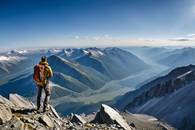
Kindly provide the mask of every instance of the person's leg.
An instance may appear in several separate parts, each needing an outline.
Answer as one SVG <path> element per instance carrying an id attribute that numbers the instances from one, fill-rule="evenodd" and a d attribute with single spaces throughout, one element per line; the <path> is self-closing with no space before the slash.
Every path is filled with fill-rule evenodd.
<path id="1" fill-rule="evenodd" d="M 49 82 L 48 82 L 45 87 L 44 89 L 45 91 L 45 98 L 44 103 L 43 112 L 44 112 L 48 109 L 49 99 L 50 101 L 51 89 L 49 85 Z"/>
<path id="2" fill-rule="evenodd" d="M 43 87 L 38 86 L 37 89 L 38 89 L 37 98 L 37 110 L 40 110 L 41 102 L 42 88 Z"/>

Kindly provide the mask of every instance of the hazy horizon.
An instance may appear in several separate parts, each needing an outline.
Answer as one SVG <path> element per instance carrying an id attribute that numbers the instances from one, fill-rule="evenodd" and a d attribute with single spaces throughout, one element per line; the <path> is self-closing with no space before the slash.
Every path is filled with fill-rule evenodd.
<path id="1" fill-rule="evenodd" d="M 89 48 L 93 47 L 91 48 L 95 47 L 100 48 L 115 47 L 123 48 L 140 47 L 140 48 L 143 47 L 158 48 L 172 48 L 176 49 L 179 48 L 177 49 L 181 48 L 179 49 L 184 48 L 195 48 L 195 46 L 188 46 L 182 45 L 184 46 L 171 45 L 165 46 L 167 45 L 163 46 L 165 45 L 158 46 L 154 46 L 148 45 L 150 46 L 145 45 L 141 46 L 132 45 L 126 46 L 127 45 L 117 46 L 113 46 L 115 45 L 111 46 L 111 45 L 105 46 L 101 45 L 103 46 L 44 46 L 40 47 L 42 46 L 25 47 L 14 47 L 2 48 L 1 46 L 0 51 L 1 52 L 5 52 L 13 50 L 34 50 L 49 49 L 57 49 L 72 48 Z"/>

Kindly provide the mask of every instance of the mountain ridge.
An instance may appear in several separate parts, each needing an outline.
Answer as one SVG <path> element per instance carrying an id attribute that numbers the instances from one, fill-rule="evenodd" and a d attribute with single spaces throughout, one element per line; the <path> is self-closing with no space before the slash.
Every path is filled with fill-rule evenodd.
<path id="1" fill-rule="evenodd" d="M 194 129 L 194 124 L 193 122 L 194 118 L 190 116 L 194 113 L 193 106 L 195 105 L 192 100 L 193 100 L 194 91 L 195 69 L 195 65 L 187 65 L 189 66 L 180 67 L 176 68 L 166 75 L 162 77 L 156 79 L 137 90 L 133 92 L 128 93 L 121 99 L 119 99 L 118 106 L 118 107 L 125 106 L 121 109 L 131 111 L 129 112 L 143 113 L 155 116 L 167 122 L 180 130 L 189 130 Z M 120 105 L 120 101 L 122 101 L 123 100 L 128 100 L 128 104 L 127 102 L 126 105 Z M 187 122 L 187 124 L 182 122 Z M 187 117 L 189 118 L 184 118 Z"/>

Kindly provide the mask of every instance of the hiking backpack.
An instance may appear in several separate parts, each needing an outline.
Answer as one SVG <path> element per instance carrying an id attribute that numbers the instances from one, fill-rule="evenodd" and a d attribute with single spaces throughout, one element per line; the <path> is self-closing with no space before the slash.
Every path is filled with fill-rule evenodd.
<path id="1" fill-rule="evenodd" d="M 46 79 L 45 65 L 42 65 L 38 64 L 34 67 L 34 71 L 33 78 L 36 83 L 43 83 Z"/>

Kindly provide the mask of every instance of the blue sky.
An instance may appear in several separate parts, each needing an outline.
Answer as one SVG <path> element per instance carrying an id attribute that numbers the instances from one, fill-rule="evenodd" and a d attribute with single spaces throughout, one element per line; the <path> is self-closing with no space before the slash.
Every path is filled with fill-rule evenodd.
<path id="1" fill-rule="evenodd" d="M 192 0 L 0 0 L 0 44 L 2 48 L 17 47 L 55 46 L 85 46 L 128 45 L 191 45 L 195 44 L 195 2 Z"/>

